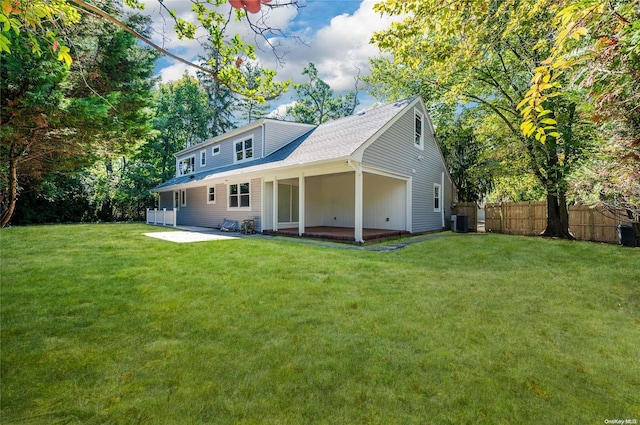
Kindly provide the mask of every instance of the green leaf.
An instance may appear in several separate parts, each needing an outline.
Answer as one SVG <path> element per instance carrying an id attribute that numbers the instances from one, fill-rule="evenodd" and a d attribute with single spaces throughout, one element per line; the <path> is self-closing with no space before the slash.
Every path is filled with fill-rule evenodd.
<path id="1" fill-rule="evenodd" d="M 0 34 L 0 52 L 3 51 L 10 53 L 10 45 L 11 43 L 9 39 L 2 34 Z"/>
<path id="2" fill-rule="evenodd" d="M 60 50 L 57 59 L 60 61 L 64 61 L 67 67 L 70 67 L 72 62 L 72 58 L 69 53 L 70 51 L 69 47 L 65 46 L 60 46 Z"/>

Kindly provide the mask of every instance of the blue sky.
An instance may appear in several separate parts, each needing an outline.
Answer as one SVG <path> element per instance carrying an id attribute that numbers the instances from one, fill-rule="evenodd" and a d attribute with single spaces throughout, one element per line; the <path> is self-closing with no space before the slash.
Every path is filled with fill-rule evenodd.
<path id="1" fill-rule="evenodd" d="M 299 0 L 300 8 L 287 7 L 270 9 L 264 18 L 270 26 L 281 29 L 286 34 L 298 37 L 303 40 L 304 44 L 297 42 L 292 38 L 280 39 L 279 55 L 284 53 L 284 58 L 280 63 L 276 60 L 274 54 L 268 49 L 257 50 L 258 60 L 261 65 L 277 70 L 278 79 L 285 80 L 291 79 L 295 82 L 302 82 L 305 78 L 301 74 L 303 68 L 311 62 L 315 64 L 321 78 L 329 84 L 337 95 L 353 89 L 355 85 L 354 79 L 359 74 L 366 75 L 369 69 L 368 58 L 378 54 L 377 48 L 368 43 L 373 32 L 388 27 L 392 19 L 375 14 L 372 9 L 377 0 Z M 153 40 L 160 43 L 173 52 L 191 61 L 196 61 L 201 51 L 200 45 L 195 41 L 168 38 L 162 39 L 158 36 Z M 196 73 L 185 65 L 168 59 L 162 59 L 159 63 L 158 71 L 164 82 L 180 78 L 185 71 Z M 163 20 L 158 14 L 159 9 L 157 0 L 145 0 L 146 11 L 154 16 L 154 26 L 156 34 L 167 33 Z M 183 0 L 164 0 L 165 5 L 188 18 L 190 6 L 190 2 Z M 246 23 L 234 23 L 230 30 L 252 41 L 254 36 L 247 28 Z M 291 93 L 277 102 L 271 102 L 274 109 L 281 104 L 281 109 L 291 102 Z M 363 94 L 361 98 L 363 108 L 369 107 L 374 103 L 373 99 Z M 286 2 L 290 0 L 272 0 L 273 4 L 279 1 Z"/>
<path id="2" fill-rule="evenodd" d="M 315 32 L 319 29 L 328 25 L 333 17 L 344 14 L 352 15 L 360 6 L 362 0 L 306 0 L 303 7 L 300 8 L 296 19 L 293 26 L 301 29 L 306 26 Z"/>

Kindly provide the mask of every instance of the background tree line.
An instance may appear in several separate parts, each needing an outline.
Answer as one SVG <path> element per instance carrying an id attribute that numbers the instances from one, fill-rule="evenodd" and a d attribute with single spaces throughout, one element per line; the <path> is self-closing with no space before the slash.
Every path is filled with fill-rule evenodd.
<path id="1" fill-rule="evenodd" d="M 429 106 L 438 137 L 461 201 L 547 200 L 548 210 L 547 236 L 568 237 L 567 202 L 581 202 L 619 207 L 635 220 L 640 212 L 640 13 L 637 1 L 557 0 L 460 0 L 444 3 L 437 0 L 385 0 L 374 6 L 379 13 L 406 17 L 371 39 L 386 55 L 371 59 L 371 74 L 362 78 L 368 92 L 384 103 L 420 93 Z M 39 222 L 141 219 L 146 207 L 155 206 L 149 189 L 174 175 L 174 152 L 266 115 L 269 103 L 293 86 L 296 104 L 287 111 L 289 119 L 316 124 L 353 113 L 358 104 L 358 88 L 342 97 L 334 94 L 312 63 L 300 72 L 309 80 L 303 84 L 274 83 L 275 72 L 255 65 L 253 47 L 225 33 L 225 19 L 206 9 L 196 9 L 199 23 L 208 27 L 209 35 L 198 75 L 162 85 L 152 74 L 158 52 L 140 45 L 150 22 L 138 14 L 125 15 L 109 1 L 93 1 L 139 37 L 91 14 L 74 15 L 73 1 L 52 3 L 51 16 L 65 16 L 64 37 L 57 35 L 61 24 L 44 19 L 40 26 L 28 25 L 31 14 L 21 18 L 26 31 L 12 31 L 22 15 L 7 4 L 27 5 L 25 1 L 3 2 L 1 15 L 7 20 L 0 38 L 2 91 L 2 192 L 0 198 L 4 223 L 22 224 Z M 177 33 L 193 38 L 192 24 L 175 17 Z M 250 19 L 243 10 L 234 11 L 236 19 Z M 29 6 L 50 4 L 45 0 L 30 1 Z"/>
<path id="2" fill-rule="evenodd" d="M 372 71 L 367 80 L 377 96 L 394 99 L 420 92 L 434 110 L 439 131 L 462 200 L 472 201 L 486 195 L 489 200 L 527 200 L 541 198 L 547 201 L 547 236 L 569 238 L 567 202 L 582 202 L 610 206 L 636 221 L 640 220 L 640 11 L 637 0 L 464 0 L 449 2 L 434 0 L 384 0 L 374 7 L 382 14 L 405 16 L 403 20 L 374 35 L 373 40 L 387 55 L 372 59 Z"/>

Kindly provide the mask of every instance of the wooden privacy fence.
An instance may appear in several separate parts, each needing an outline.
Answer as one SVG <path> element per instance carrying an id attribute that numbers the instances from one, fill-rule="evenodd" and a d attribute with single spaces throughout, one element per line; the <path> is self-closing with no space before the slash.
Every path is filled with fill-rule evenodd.
<path id="1" fill-rule="evenodd" d="M 487 232 L 491 232 L 522 235 L 539 235 L 546 229 L 546 217 L 547 207 L 546 202 L 512 202 L 504 203 L 485 204 L 485 228 Z M 615 216 L 610 212 L 602 208 L 591 208 L 587 206 L 569 206 L 569 230 L 576 239 L 612 243 L 619 243 L 617 228 L 618 224 L 631 224 L 630 220 L 621 219 L 622 215 Z"/>

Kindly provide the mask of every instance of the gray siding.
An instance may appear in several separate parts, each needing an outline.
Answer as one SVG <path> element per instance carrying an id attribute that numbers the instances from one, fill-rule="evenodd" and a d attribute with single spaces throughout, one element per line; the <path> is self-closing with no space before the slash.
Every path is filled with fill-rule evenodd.
<path id="1" fill-rule="evenodd" d="M 433 183 L 441 184 L 442 174 L 445 170 L 444 163 L 431 130 L 427 113 L 419 102 L 414 108 L 410 108 L 386 131 L 373 143 L 366 149 L 363 155 L 363 165 L 412 177 L 412 232 L 417 233 L 442 229 L 442 224 L 441 212 L 434 212 Z M 414 142 L 414 114 L 415 108 L 423 114 L 424 140 L 424 150 L 419 149 Z M 450 216 L 451 198 L 446 196 L 448 186 L 448 177 L 445 172 L 445 185 L 441 188 L 446 198 L 441 200 L 446 216 Z"/>
<path id="2" fill-rule="evenodd" d="M 258 128 L 241 134 L 219 143 L 208 144 L 202 148 L 179 157 L 178 162 L 183 159 L 195 155 L 195 160 L 196 172 L 204 171 L 230 165 L 234 163 L 234 154 L 235 142 L 242 140 L 250 136 L 253 136 L 253 158 L 257 159 L 261 157 L 263 149 L 263 140 L 262 127 Z M 200 161 L 200 152 L 204 150 L 206 153 L 206 164 L 203 168 Z M 212 147 L 220 145 L 220 154 L 213 156 Z"/>
<path id="3" fill-rule="evenodd" d="M 228 200 L 227 185 L 223 184 L 215 184 L 216 202 L 211 204 L 207 203 L 208 197 L 208 186 L 204 186 L 187 189 L 187 206 L 179 206 L 177 220 L 178 225 L 198 226 L 207 227 L 218 227 L 223 223 L 225 219 L 241 221 L 248 219 L 252 219 L 256 220 L 256 229 L 261 232 L 260 222 L 261 200 L 261 188 L 262 184 L 260 179 L 251 179 L 250 184 L 251 195 L 250 202 L 250 211 L 239 211 L 228 208 Z"/>
<path id="4" fill-rule="evenodd" d="M 195 171 L 198 172 L 215 169 L 224 166 L 230 165 L 234 163 L 235 147 L 235 142 L 246 138 L 252 135 L 253 139 L 254 159 L 258 159 L 274 152 L 311 130 L 315 126 L 296 123 L 285 122 L 275 121 L 267 121 L 264 125 L 264 136 L 262 126 L 236 135 L 217 143 L 203 143 L 203 147 L 178 157 L 178 162 L 183 159 L 193 156 L 195 156 Z M 201 152 L 205 151 L 206 161 L 205 167 L 201 166 Z M 213 151 L 213 146 L 220 146 L 220 153 L 214 156 Z"/>
<path id="5" fill-rule="evenodd" d="M 159 209 L 164 209 L 162 208 L 171 209 L 173 208 L 173 192 L 162 192 L 160 193 L 159 194 Z"/>
<path id="6" fill-rule="evenodd" d="M 267 156 L 281 148 L 311 130 L 316 126 L 310 125 L 305 125 L 297 123 L 293 123 L 274 121 L 270 121 L 265 123 L 265 147 L 264 156 Z"/>
<path id="7" fill-rule="evenodd" d="M 354 201 L 355 193 L 355 175 L 353 172 L 310 177 L 306 178 L 305 199 L 305 208 L 306 216 L 305 225 L 309 227 L 314 226 L 328 226 L 353 227 L 355 218 L 355 205 Z"/>

